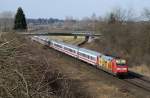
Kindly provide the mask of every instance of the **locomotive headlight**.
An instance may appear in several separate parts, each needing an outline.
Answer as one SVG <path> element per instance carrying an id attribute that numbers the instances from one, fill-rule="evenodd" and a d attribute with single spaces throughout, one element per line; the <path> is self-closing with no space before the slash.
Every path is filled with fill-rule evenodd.
<path id="1" fill-rule="evenodd" d="M 116 60 L 116 63 L 120 63 L 119 60 Z"/>
<path id="2" fill-rule="evenodd" d="M 121 68 L 117 68 L 117 70 L 121 70 Z"/>

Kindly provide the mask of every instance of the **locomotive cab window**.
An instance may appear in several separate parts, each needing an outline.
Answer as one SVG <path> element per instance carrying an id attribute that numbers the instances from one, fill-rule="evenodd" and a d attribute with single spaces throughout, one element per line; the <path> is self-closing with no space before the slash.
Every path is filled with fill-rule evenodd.
<path id="1" fill-rule="evenodd" d="M 119 60 L 116 60 L 116 64 L 122 66 L 126 65 L 126 61 L 121 59 L 117 59 Z"/>

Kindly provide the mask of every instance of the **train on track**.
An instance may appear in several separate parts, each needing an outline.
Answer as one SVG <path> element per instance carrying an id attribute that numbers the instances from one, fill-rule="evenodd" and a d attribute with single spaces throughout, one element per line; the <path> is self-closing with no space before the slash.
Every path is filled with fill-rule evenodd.
<path id="1" fill-rule="evenodd" d="M 31 39 L 45 45 L 50 47 L 56 50 L 64 53 L 75 58 L 79 59 L 92 65 L 95 67 L 96 67 L 112 74 L 118 76 L 126 75 L 128 72 L 128 66 L 126 60 L 121 58 L 109 56 L 95 51 L 84 48 L 81 48 L 77 46 L 73 45 L 58 41 L 53 40 L 49 40 L 49 39 L 43 36 L 35 36 L 31 37 Z"/>

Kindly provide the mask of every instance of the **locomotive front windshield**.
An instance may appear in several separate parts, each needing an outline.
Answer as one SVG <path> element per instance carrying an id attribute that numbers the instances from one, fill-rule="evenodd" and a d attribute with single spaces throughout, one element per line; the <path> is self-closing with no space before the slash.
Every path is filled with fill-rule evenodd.
<path id="1" fill-rule="evenodd" d="M 116 64 L 122 66 L 126 65 L 126 60 L 121 59 L 117 59 L 116 62 Z"/>

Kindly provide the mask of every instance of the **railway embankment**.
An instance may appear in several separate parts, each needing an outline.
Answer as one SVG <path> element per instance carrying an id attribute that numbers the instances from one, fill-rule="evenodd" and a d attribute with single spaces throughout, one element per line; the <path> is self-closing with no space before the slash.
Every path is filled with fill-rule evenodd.
<path id="1" fill-rule="evenodd" d="M 1 33 L 0 40 L 0 97 L 5 98 L 10 98 L 8 97 L 15 98 L 44 98 L 76 98 L 80 98 L 84 96 L 89 96 L 84 91 L 80 90 L 80 92 L 77 92 L 76 87 L 77 87 L 81 84 L 73 84 L 72 86 L 73 80 L 69 78 L 68 77 L 68 76 L 62 73 L 61 73 L 60 69 L 56 68 L 57 64 L 56 62 L 52 62 L 54 57 L 54 55 L 51 51 L 48 56 L 46 56 L 47 52 L 43 46 L 39 44 L 32 42 L 29 38 L 25 38 L 22 36 L 18 35 L 14 33 Z"/>
<path id="2" fill-rule="evenodd" d="M 38 43 L 30 41 L 30 39 L 19 36 L 20 35 L 11 34 L 9 35 L 2 35 L 0 41 L 0 70 L 1 74 L 0 75 L 1 84 L 0 91 L 0 96 L 2 97 L 7 96 L 16 98 L 21 96 L 23 98 L 41 98 L 45 97 L 52 98 L 110 98 L 108 97 L 115 98 L 139 98 L 143 97 L 145 98 L 149 98 L 149 92 L 146 91 L 121 79 L 119 79 L 105 72 L 100 70 L 93 67 L 88 64 L 66 55 L 48 47 L 42 45 Z"/>

